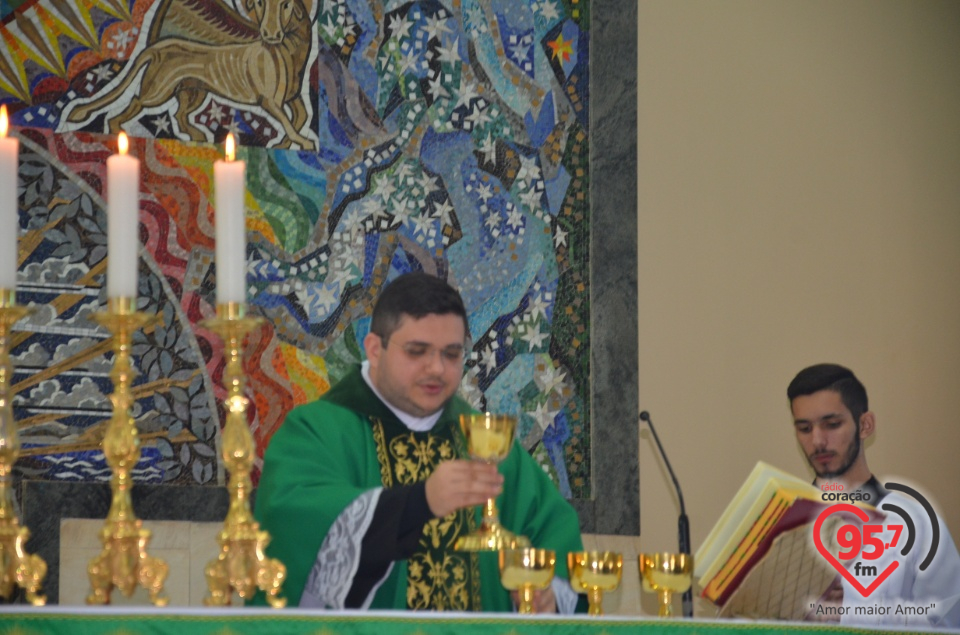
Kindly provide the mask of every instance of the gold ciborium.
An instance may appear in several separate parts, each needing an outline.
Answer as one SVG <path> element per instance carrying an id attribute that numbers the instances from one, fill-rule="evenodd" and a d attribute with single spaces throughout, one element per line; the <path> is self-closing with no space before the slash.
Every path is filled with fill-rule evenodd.
<path id="1" fill-rule="evenodd" d="M 692 583 L 693 559 L 692 555 L 663 552 L 650 554 L 639 554 L 638 561 L 643 590 L 657 592 L 659 597 L 659 617 L 673 617 L 672 594 L 685 592 L 689 589 Z"/>
<path id="2" fill-rule="evenodd" d="M 473 460 L 494 464 L 498 464 L 507 457 L 512 447 L 517 420 L 513 416 L 486 413 L 460 415 L 461 428 L 467 441 L 468 453 Z M 501 525 L 495 499 L 489 499 L 486 503 L 480 528 L 466 536 L 462 536 L 455 542 L 455 549 L 463 551 L 496 551 L 508 548 L 530 547 L 530 542 L 526 537 L 514 535 Z"/>
<path id="3" fill-rule="evenodd" d="M 0 597 L 10 599 L 16 587 L 24 588 L 27 601 L 34 605 L 45 605 L 46 597 L 38 593 L 47 570 L 47 564 L 40 556 L 26 553 L 25 544 L 31 535 L 27 527 L 21 526 L 13 505 L 13 468 L 19 455 L 21 447 L 12 405 L 13 393 L 13 366 L 9 354 L 10 348 L 9 335 L 14 324 L 29 313 L 29 308 L 16 305 L 15 292 L 10 289 L 0 289 Z"/>
<path id="4" fill-rule="evenodd" d="M 587 594 L 589 603 L 588 615 L 603 616 L 602 603 L 603 592 L 616 590 L 619 586 L 622 574 L 622 554 L 610 552 L 587 551 L 589 552 L 572 552 L 568 554 L 568 567 L 570 583 L 575 592 Z"/>
<path id="5" fill-rule="evenodd" d="M 553 579 L 556 559 L 554 551 L 527 547 L 523 548 L 501 550 L 499 554 L 499 564 L 502 585 L 507 589 L 513 591 L 518 591 L 519 597 L 518 613 L 525 614 L 533 613 L 533 600 L 535 591 L 547 588 Z"/>

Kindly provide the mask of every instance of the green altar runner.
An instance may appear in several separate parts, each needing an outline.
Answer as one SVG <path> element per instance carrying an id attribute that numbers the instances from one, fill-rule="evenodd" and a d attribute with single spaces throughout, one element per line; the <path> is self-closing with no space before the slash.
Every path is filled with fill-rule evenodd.
<path id="1" fill-rule="evenodd" d="M 918 631 L 884 630 L 801 623 L 730 620 L 674 619 L 573 616 L 520 616 L 515 614 L 413 613 L 406 612 L 283 610 L 245 608 L 223 609 L 167 609 L 151 607 L 54 607 L 40 608 L 9 606 L 0 609 L 0 635 L 379 635 L 747 635 L 824 633 L 858 635 L 881 632 L 893 634 Z"/>

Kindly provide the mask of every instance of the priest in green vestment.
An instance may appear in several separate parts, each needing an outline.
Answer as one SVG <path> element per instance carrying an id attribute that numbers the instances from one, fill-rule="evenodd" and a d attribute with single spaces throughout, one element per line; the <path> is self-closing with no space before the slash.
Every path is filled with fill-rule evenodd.
<path id="1" fill-rule="evenodd" d="M 374 308 L 370 332 L 363 341 L 368 359 L 316 401 L 293 409 L 272 438 L 266 452 L 255 505 L 255 517 L 272 538 L 266 553 L 286 564 L 288 575 L 282 590 L 290 605 L 317 608 L 367 608 L 466 611 L 511 611 L 513 599 L 500 583 L 497 552 L 463 552 L 452 549 L 456 539 L 479 526 L 480 506 L 495 496 L 504 528 L 529 538 L 533 546 L 557 551 L 556 577 L 550 587 L 537 595 L 534 608 L 539 612 L 573 612 L 579 600 L 567 581 L 566 553 L 582 550 L 577 514 L 540 467 L 516 441 L 508 457 L 497 466 L 468 460 L 458 416 L 476 411 L 457 395 L 469 334 L 466 309 L 458 292 L 441 279 L 420 272 L 401 275 L 384 289 Z"/>

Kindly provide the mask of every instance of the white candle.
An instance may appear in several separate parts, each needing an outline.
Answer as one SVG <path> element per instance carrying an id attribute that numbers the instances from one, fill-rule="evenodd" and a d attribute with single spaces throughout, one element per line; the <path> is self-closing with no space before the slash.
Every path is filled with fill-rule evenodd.
<path id="1" fill-rule="evenodd" d="M 216 299 L 218 306 L 229 302 L 246 303 L 246 235 L 244 201 L 245 189 L 245 161 L 234 161 L 235 143 L 231 132 L 226 139 L 226 159 L 214 161 L 215 196 L 216 280 Z"/>
<path id="2" fill-rule="evenodd" d="M 138 294 L 139 199 L 139 160 L 127 154 L 128 142 L 126 134 L 121 132 L 118 139 L 119 153 L 111 156 L 107 159 L 108 223 L 107 293 L 109 298 L 136 298 Z"/>
<path id="3" fill-rule="evenodd" d="M 18 185 L 17 180 L 19 143 L 17 138 L 7 137 L 8 123 L 6 105 L 0 106 L 0 289 L 15 290 L 18 264 L 18 252 L 17 241 L 19 230 Z"/>

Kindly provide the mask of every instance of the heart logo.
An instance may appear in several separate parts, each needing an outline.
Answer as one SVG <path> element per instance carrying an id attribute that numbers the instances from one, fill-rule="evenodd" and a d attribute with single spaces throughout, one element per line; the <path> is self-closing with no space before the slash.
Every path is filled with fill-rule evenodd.
<path id="1" fill-rule="evenodd" d="M 823 544 L 821 538 L 821 527 L 824 521 L 832 514 L 845 511 L 854 514 L 865 523 L 869 521 L 869 516 L 862 510 L 851 504 L 840 503 L 833 505 L 822 512 L 815 522 L 813 531 L 815 544 L 819 552 L 863 597 L 868 597 L 899 565 L 899 561 L 894 561 L 876 577 L 869 586 L 864 587 L 837 558 L 832 555 Z"/>

